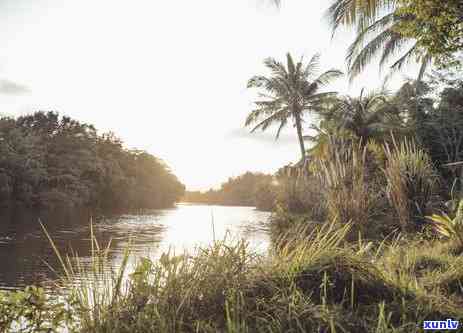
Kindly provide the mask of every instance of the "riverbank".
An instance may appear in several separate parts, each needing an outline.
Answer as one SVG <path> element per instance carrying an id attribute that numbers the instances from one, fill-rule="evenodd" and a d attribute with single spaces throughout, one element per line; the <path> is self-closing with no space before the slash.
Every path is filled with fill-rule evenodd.
<path id="1" fill-rule="evenodd" d="M 199 249 L 192 255 L 173 256 L 165 253 L 158 262 L 141 258 L 135 271 L 128 275 L 127 285 L 123 283 L 130 254 L 126 252 L 121 269 L 111 274 L 111 279 L 99 280 L 99 288 L 92 289 L 98 284 L 94 281 L 71 289 L 70 295 L 61 303 L 52 305 L 47 297 L 32 289 L 19 296 L 2 294 L 0 328 L 6 324 L 25 308 L 37 318 L 56 318 L 54 326 L 73 326 L 75 332 L 325 332 L 421 332 L 424 320 L 437 320 L 458 319 L 463 317 L 463 258 L 456 253 L 452 243 L 401 238 L 380 242 L 347 242 L 350 225 L 342 227 L 332 224 L 311 226 L 312 231 L 302 230 L 278 241 L 275 248 L 266 255 L 258 254 L 248 248 L 245 242 L 215 241 L 212 245 Z M 94 251 L 93 271 L 88 271 L 89 276 L 98 277 L 104 270 L 106 251 Z M 73 271 L 68 261 L 62 258 L 67 274 L 62 277 L 61 287 L 71 282 Z"/>

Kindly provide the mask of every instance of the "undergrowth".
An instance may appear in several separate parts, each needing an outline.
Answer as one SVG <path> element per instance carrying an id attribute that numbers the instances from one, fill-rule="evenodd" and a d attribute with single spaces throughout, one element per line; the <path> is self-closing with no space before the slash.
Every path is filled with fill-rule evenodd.
<path id="1" fill-rule="evenodd" d="M 331 223 L 301 227 L 274 240 L 274 247 L 264 256 L 253 253 L 244 241 L 233 242 L 225 239 L 190 253 L 181 254 L 165 253 L 156 262 L 146 258 L 139 259 L 136 269 L 129 272 L 126 264 L 131 252 L 126 251 L 120 270 L 107 269 L 107 247 L 100 247 L 92 235 L 94 263 L 89 267 L 80 264 L 76 256 L 59 256 L 65 272 L 59 285 L 70 290 L 57 305 L 39 289 L 28 289 L 24 292 L 3 292 L 0 296 L 0 328 L 7 332 L 24 322 L 24 332 L 51 332 L 50 328 L 65 327 L 71 332 L 334 332 L 420 332 L 423 320 L 441 320 L 463 318 L 463 267 L 461 257 L 452 253 L 450 246 L 436 240 L 420 241 L 397 237 L 380 243 L 363 241 L 351 242 L 346 240 L 351 228 L 350 224 Z M 87 279 L 76 284 L 76 276 L 86 275 Z"/>

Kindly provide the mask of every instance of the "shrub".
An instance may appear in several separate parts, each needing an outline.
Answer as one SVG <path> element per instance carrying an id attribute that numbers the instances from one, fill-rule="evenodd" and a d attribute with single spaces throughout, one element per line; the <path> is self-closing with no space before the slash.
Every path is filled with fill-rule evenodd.
<path id="1" fill-rule="evenodd" d="M 64 327 L 71 329 L 76 326 L 76 318 L 66 302 L 54 300 L 41 288 L 30 286 L 21 291 L 0 291 L 0 332 L 11 332 L 13 331 L 27 333 L 48 333 L 61 332 Z"/>

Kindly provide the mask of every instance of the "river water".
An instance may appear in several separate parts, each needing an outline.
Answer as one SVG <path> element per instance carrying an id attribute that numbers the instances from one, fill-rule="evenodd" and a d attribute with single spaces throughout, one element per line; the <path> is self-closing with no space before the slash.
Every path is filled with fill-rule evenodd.
<path id="1" fill-rule="evenodd" d="M 173 251 L 180 253 L 193 250 L 197 246 L 210 244 L 214 239 L 232 239 L 244 238 L 249 241 L 249 246 L 259 252 L 265 251 L 269 242 L 267 233 L 255 227 L 268 219 L 270 213 L 258 211 L 251 207 L 214 206 L 190 204 L 177 204 L 175 208 L 147 211 L 133 214 L 93 217 L 87 212 L 64 212 L 42 213 L 22 211 L 9 212 L 0 215 L 0 289 L 17 289 L 31 284 L 47 286 L 50 281 L 56 280 L 57 275 L 51 268 L 59 269 L 59 262 L 39 223 L 43 223 L 61 254 L 76 252 L 82 262 L 87 263 L 91 252 L 90 233 L 90 221 L 92 221 L 94 233 L 100 244 L 104 246 L 111 240 L 110 258 L 112 266 L 116 268 L 120 262 L 124 251 L 130 243 L 133 262 L 140 257 L 149 257 L 155 260 L 162 252 Z"/>

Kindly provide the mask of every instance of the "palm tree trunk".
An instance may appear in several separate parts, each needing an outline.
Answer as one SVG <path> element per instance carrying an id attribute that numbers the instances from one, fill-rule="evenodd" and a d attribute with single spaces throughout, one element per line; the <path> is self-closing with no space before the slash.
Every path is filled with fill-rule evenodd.
<path id="1" fill-rule="evenodd" d="M 422 90 L 421 87 L 424 75 L 432 59 L 430 55 L 426 55 L 424 59 L 422 61 L 417 79 L 416 78 L 415 89 L 416 111 L 416 115 L 417 117 L 422 119 L 418 119 L 418 121 L 422 121 L 424 117 L 424 111 L 421 107 L 420 103 L 420 99 L 422 94 Z"/>
<path id="2" fill-rule="evenodd" d="M 295 120 L 298 137 L 300 147 L 301 151 L 301 159 L 304 163 L 305 159 L 305 150 L 304 141 L 303 137 L 302 130 L 301 118 L 299 113 L 296 113 L 295 116 Z"/>

